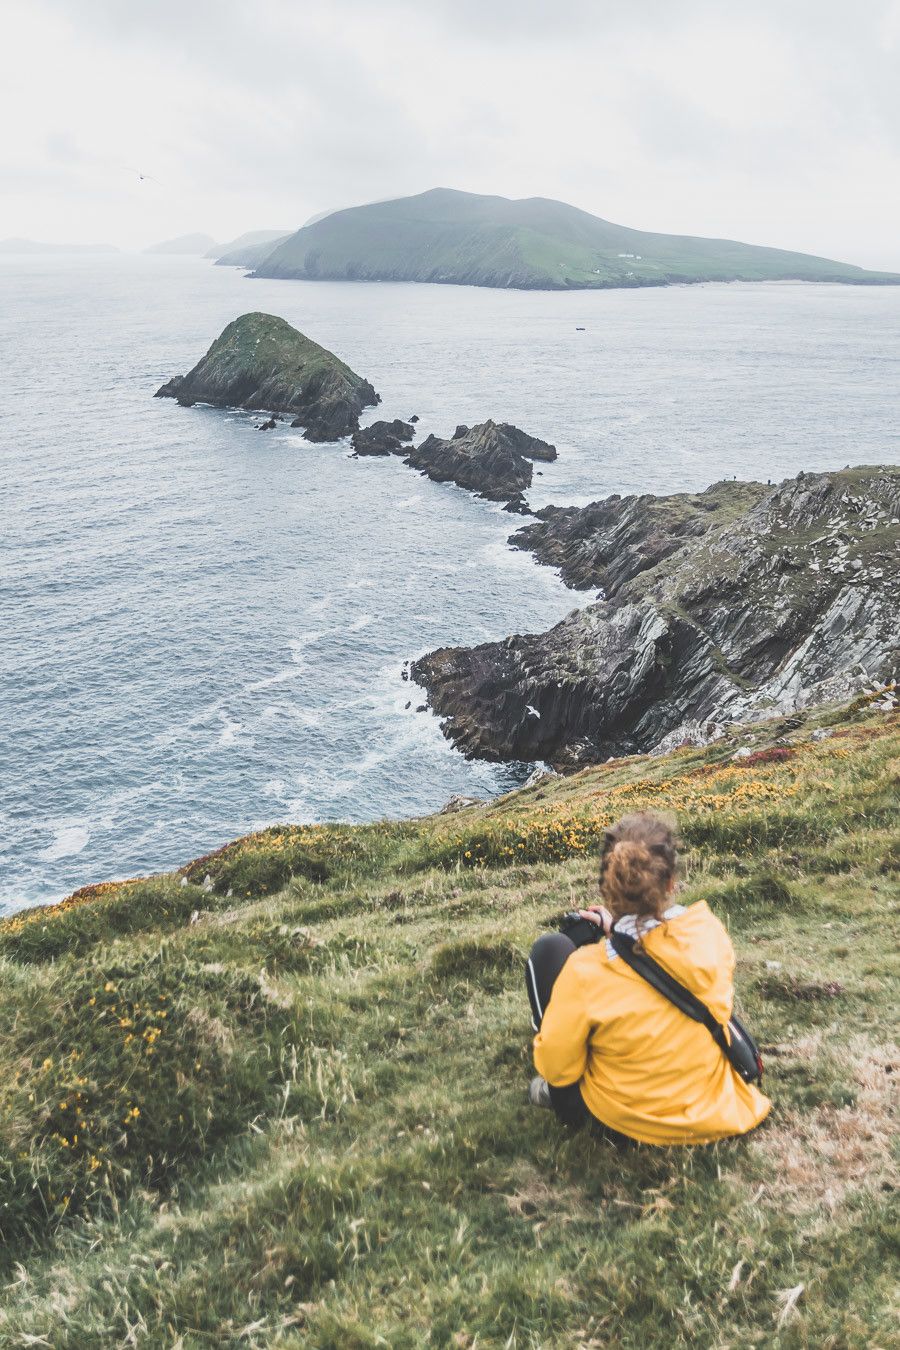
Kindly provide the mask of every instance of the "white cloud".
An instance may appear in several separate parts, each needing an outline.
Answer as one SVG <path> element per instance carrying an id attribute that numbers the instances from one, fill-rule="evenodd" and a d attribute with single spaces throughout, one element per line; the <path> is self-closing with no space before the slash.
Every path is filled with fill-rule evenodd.
<path id="1" fill-rule="evenodd" d="M 444 185 L 514 196 L 559 196 L 608 218 L 645 228 L 737 237 L 900 269 L 900 97 L 895 72 L 900 36 L 900 3 L 878 0 L 852 10 L 838 0 L 759 0 L 753 8 L 726 0 L 638 0 L 619 6 L 592 0 L 381 0 L 261 0 L 252 6 L 230 0 L 143 0 L 7 0 L 0 65 L 0 116 L 9 134 L 0 153 L 0 233 L 139 246 L 190 229 L 227 237 L 249 228 L 297 222 L 322 209 Z M 140 183 L 135 168 L 160 181 Z"/>

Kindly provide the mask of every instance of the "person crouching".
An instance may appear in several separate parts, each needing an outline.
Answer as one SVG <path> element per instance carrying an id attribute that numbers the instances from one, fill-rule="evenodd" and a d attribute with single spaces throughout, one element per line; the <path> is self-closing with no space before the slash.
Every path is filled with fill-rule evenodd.
<path id="1" fill-rule="evenodd" d="M 726 930 L 704 900 L 685 907 L 675 901 L 677 841 L 672 828 L 651 812 L 626 816 L 606 832 L 600 865 L 600 891 L 605 904 L 579 911 L 580 920 L 564 932 L 548 933 L 537 939 L 526 965 L 526 985 L 532 1012 L 534 1065 L 538 1072 L 528 1092 L 531 1104 L 552 1107 L 559 1120 L 575 1128 L 587 1125 L 621 1147 L 637 1142 L 655 1145 L 701 1144 L 751 1131 L 767 1116 L 772 1102 L 752 1083 L 743 1080 L 705 1026 L 686 1015 L 617 954 L 610 936 L 612 930 L 636 941 L 635 950 L 646 954 L 704 1003 L 717 1023 L 726 1026 L 733 1011 L 735 954 Z"/>

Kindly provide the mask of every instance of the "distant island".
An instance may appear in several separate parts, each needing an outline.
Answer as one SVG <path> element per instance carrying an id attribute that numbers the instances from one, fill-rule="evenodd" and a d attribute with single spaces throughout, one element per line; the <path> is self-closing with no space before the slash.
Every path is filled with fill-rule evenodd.
<path id="1" fill-rule="evenodd" d="M 801 281 L 858 284 L 900 284 L 900 274 L 872 271 L 820 257 L 733 241 L 645 232 L 616 225 L 565 203 L 543 198 L 516 200 L 438 188 L 418 195 L 335 211 L 302 227 L 257 261 L 254 276 L 269 278 L 423 282 L 541 290 L 622 288 L 705 282 Z"/>
<path id="2" fill-rule="evenodd" d="M 205 256 L 215 260 L 217 265 L 235 266 L 253 268 L 261 264 L 273 250 L 275 246 L 290 237 L 293 231 L 286 229 L 280 230 L 261 230 L 249 231 L 225 244 L 216 245 L 207 252 Z"/>
<path id="3" fill-rule="evenodd" d="M 43 254 L 50 253 L 115 254 L 121 250 L 110 244 L 90 244 L 48 243 L 15 237 L 0 240 L 0 254 Z"/>
<path id="4" fill-rule="evenodd" d="M 191 255 L 208 256 L 211 250 L 215 250 L 216 242 L 211 235 L 201 233 L 193 233 L 184 235 L 153 245 L 143 250 L 148 254 L 181 255 Z"/>

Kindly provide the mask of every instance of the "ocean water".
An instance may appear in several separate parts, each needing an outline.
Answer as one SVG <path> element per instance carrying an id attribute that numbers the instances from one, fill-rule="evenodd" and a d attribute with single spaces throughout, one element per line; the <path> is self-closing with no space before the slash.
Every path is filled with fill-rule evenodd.
<path id="1" fill-rule="evenodd" d="M 419 414 L 422 434 L 494 416 L 556 442 L 561 458 L 536 476 L 533 504 L 583 502 L 610 492 L 696 490 L 723 476 L 780 478 L 800 471 L 900 459 L 900 290 L 798 285 L 711 286 L 637 292 L 538 294 L 421 286 L 254 281 L 197 259 L 115 256 L 0 258 L 1 631 L 0 647 L 0 911 L 55 898 L 86 882 L 170 868 L 249 830 L 276 821 L 359 820 L 429 812 L 455 792 L 489 795 L 521 781 L 529 766 L 468 763 L 447 744 L 417 689 L 402 680 L 403 661 L 430 648 L 547 627 L 584 600 L 505 542 L 518 519 L 450 485 L 434 485 L 395 460 L 351 459 L 346 445 L 311 446 L 287 426 L 261 434 L 252 415 L 178 406 L 152 397 L 160 382 L 191 367 L 228 320 L 252 308 L 279 314 L 342 356 L 383 394 L 373 418 Z"/>

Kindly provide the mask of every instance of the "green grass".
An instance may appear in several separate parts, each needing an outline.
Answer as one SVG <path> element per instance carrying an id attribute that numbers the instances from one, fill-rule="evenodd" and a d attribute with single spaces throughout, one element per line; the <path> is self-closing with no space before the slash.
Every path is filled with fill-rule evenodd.
<path id="1" fill-rule="evenodd" d="M 785 1347 L 885 1347 L 895 1343 L 896 1167 L 892 1154 L 897 968 L 893 942 L 900 861 L 900 720 L 861 704 L 790 728 L 776 721 L 707 748 L 614 762 L 454 815 L 365 827 L 288 827 L 248 837 L 172 876 L 102 888 L 0 924 L 0 1213 L 3 1346 L 360 1347 Z M 750 1138 L 692 1150 L 640 1148 L 626 1155 L 565 1131 L 523 1101 L 531 1067 L 521 964 L 532 938 L 560 912 L 592 895 L 602 824 L 625 809 L 646 803 L 676 809 L 686 841 L 684 898 L 708 898 L 736 941 L 740 1009 L 764 1044 L 773 1116 Z M 787 739 L 791 755 L 730 763 L 738 739 L 762 749 Z M 833 735 L 814 743 L 811 730 L 828 721 Z"/>

